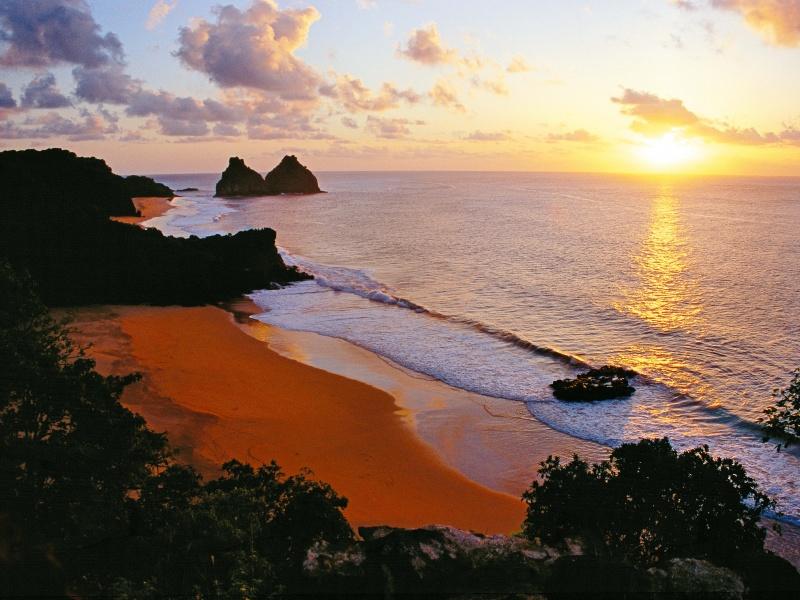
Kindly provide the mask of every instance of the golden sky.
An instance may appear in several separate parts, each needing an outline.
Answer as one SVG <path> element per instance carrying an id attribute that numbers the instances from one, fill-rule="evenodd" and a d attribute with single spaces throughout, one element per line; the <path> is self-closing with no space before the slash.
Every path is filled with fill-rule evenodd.
<path id="1" fill-rule="evenodd" d="M 150 173 L 219 171 L 234 153 L 262 171 L 292 152 L 316 170 L 497 170 L 703 173 L 800 176 L 800 0 L 506 0 L 500 2 L 441 0 L 231 0 L 221 3 L 211 0 L 2 0 L 0 14 L 0 148 L 60 146 L 106 158 L 118 171 Z"/>

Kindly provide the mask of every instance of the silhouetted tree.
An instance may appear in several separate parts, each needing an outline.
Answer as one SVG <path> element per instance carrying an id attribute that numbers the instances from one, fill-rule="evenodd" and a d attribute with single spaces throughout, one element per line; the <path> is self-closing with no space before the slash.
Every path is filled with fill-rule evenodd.
<path id="1" fill-rule="evenodd" d="M 535 481 L 523 497 L 528 506 L 523 527 L 526 536 L 552 542 L 572 537 L 582 540 L 594 554 L 625 558 L 639 565 L 649 565 L 674 557 L 694 557 L 707 559 L 723 564 L 737 563 L 739 559 L 762 551 L 765 532 L 757 525 L 761 516 L 773 503 L 747 474 L 741 464 L 731 459 L 713 457 L 705 446 L 678 453 L 665 438 L 623 445 L 613 450 L 608 461 L 590 465 L 577 457 L 563 466 L 558 458 L 549 457 L 538 470 L 544 481 Z"/>
<path id="2" fill-rule="evenodd" d="M 800 368 L 794 372 L 792 380 L 787 388 L 774 390 L 773 395 L 775 399 L 775 404 L 764 410 L 765 417 L 759 419 L 765 436 L 763 441 L 766 442 L 773 438 L 777 438 L 776 450 L 778 451 L 800 441 Z"/>

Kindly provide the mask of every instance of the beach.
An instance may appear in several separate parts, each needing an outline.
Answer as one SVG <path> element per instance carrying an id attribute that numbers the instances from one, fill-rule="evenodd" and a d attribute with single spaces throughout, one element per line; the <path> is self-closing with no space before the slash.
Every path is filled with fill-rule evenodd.
<path id="1" fill-rule="evenodd" d="M 140 213 L 139 216 L 112 217 L 112 220 L 123 223 L 132 224 L 139 224 L 164 214 L 172 207 L 171 198 L 161 197 L 140 197 L 131 199 L 136 209 Z"/>
<path id="2" fill-rule="evenodd" d="M 489 533 L 510 533 L 520 528 L 525 507 L 517 497 L 491 490 L 472 481 L 444 463 L 436 453 L 413 432 L 392 396 L 371 386 L 287 359 L 235 325 L 232 314 L 216 307 L 98 307 L 78 310 L 73 328 L 78 342 L 91 341 L 90 355 L 97 360 L 99 370 L 106 373 L 143 372 L 143 380 L 127 389 L 122 402 L 145 418 L 153 429 L 167 432 L 181 459 L 195 466 L 206 477 L 216 476 L 221 463 L 233 459 L 259 464 L 275 459 L 287 473 L 296 473 L 306 467 L 350 500 L 345 514 L 354 526 L 385 524 L 409 527 L 438 523 Z"/>

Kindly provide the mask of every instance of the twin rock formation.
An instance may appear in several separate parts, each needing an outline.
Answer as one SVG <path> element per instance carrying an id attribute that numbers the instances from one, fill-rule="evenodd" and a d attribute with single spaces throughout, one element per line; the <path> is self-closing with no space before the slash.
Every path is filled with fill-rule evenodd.
<path id="1" fill-rule="evenodd" d="M 308 194 L 321 193 L 317 179 L 310 170 L 300 163 L 295 155 L 286 156 L 281 161 L 279 165 L 262 178 L 259 173 L 248 167 L 240 157 L 231 157 L 227 168 L 216 186 L 216 196 L 256 196 L 286 194 Z"/>

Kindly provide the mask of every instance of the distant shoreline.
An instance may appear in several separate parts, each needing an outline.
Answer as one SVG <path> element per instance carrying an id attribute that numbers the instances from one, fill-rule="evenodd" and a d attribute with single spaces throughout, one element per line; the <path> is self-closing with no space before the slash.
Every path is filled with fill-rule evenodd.
<path id="1" fill-rule="evenodd" d="M 172 198 L 158 197 L 139 197 L 131 199 L 140 216 L 112 217 L 112 220 L 123 223 L 132 224 L 140 224 L 146 221 L 160 216 L 164 214 L 173 207 L 171 202 Z"/>

